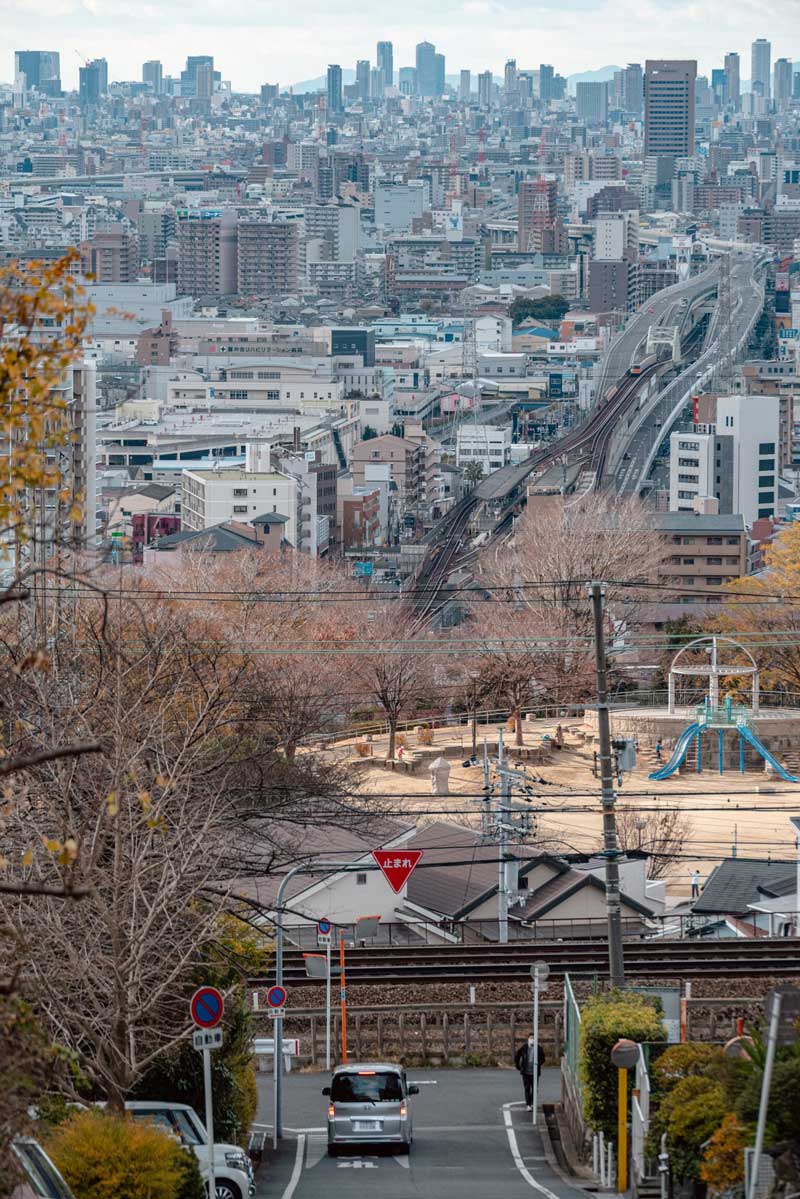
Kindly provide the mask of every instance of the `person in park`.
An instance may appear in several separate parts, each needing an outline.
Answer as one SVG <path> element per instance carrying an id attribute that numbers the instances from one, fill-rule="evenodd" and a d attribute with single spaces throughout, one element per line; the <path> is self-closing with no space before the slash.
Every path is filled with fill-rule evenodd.
<path id="1" fill-rule="evenodd" d="M 536 1047 L 534 1035 L 530 1035 L 525 1042 L 518 1049 L 515 1055 L 515 1066 L 522 1076 L 526 1108 L 531 1111 L 533 1102 L 533 1079 L 535 1071 L 538 1080 L 540 1079 L 542 1067 L 545 1059 L 545 1053 L 541 1040 Z"/>

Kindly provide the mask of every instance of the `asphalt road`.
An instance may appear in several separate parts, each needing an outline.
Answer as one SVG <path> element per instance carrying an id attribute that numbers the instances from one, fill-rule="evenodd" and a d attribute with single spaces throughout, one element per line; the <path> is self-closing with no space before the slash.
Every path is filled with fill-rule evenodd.
<path id="1" fill-rule="evenodd" d="M 523 1105 L 521 1081 L 516 1071 L 496 1069 L 437 1070 L 409 1069 L 409 1080 L 420 1084 L 420 1094 L 414 1098 L 414 1143 L 408 1157 L 393 1156 L 389 1150 L 353 1150 L 336 1158 L 328 1158 L 325 1125 L 326 1101 L 320 1093 L 328 1078 L 323 1074 L 291 1074 L 286 1081 L 285 1140 L 259 1171 L 258 1199 L 351 1199 L 370 1199 L 379 1194 L 384 1199 L 482 1199 L 499 1194 L 505 1199 L 578 1199 L 582 1192 L 566 1183 L 546 1162 L 541 1136 L 531 1128 L 531 1117 Z M 559 1098 L 559 1072 L 555 1069 L 544 1070 L 541 1091 L 545 1103 Z M 259 1075 L 260 1119 L 266 1123 L 271 1109 L 271 1075 Z"/>

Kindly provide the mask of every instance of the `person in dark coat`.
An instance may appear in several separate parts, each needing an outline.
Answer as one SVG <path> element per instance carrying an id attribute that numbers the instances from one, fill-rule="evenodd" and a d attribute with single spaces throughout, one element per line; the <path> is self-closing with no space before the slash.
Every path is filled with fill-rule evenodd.
<path id="1" fill-rule="evenodd" d="M 536 1046 L 534 1036 L 530 1035 L 525 1043 L 520 1046 L 515 1055 L 515 1064 L 522 1077 L 526 1107 L 531 1111 L 533 1102 L 533 1084 L 534 1070 L 538 1079 L 540 1079 L 542 1067 L 545 1059 L 545 1054 L 542 1042 L 538 1043 L 538 1052 L 535 1057 Z"/>

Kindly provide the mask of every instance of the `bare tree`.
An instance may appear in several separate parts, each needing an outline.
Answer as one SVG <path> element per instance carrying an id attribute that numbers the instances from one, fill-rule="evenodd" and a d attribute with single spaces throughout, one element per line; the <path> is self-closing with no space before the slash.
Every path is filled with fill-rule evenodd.
<path id="1" fill-rule="evenodd" d="M 660 879 L 670 874 L 682 855 L 685 845 L 691 836 L 692 825 L 688 816 L 674 808 L 662 807 L 654 798 L 648 806 L 654 810 L 643 811 L 630 806 L 618 805 L 616 810 L 617 836 L 619 847 L 625 852 L 638 850 L 651 855 L 647 873 L 651 879 Z"/>

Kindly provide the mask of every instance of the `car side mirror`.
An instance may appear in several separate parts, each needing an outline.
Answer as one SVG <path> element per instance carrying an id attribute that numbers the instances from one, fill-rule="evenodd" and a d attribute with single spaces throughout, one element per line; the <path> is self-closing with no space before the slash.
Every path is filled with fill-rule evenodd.
<path id="1" fill-rule="evenodd" d="M 325 1096 L 330 1096 L 331 1092 L 331 1090 L 330 1086 L 327 1086 L 322 1089 L 322 1095 Z"/>
<path id="2" fill-rule="evenodd" d="M 419 1086 L 411 1084 L 408 1088 L 408 1092 L 409 1096 L 419 1094 Z"/>

